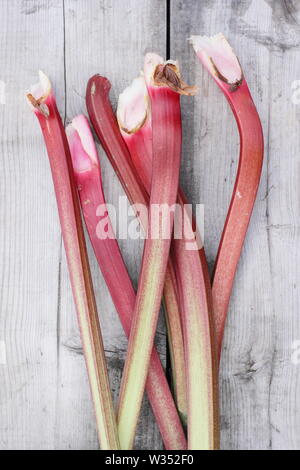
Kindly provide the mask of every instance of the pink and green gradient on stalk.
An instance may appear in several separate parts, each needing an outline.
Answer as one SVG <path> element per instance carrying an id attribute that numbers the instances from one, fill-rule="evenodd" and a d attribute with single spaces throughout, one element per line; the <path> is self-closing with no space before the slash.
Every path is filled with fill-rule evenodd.
<path id="1" fill-rule="evenodd" d="M 144 390 L 156 328 L 163 290 L 164 281 L 169 255 L 173 220 L 171 220 L 169 238 L 146 238 L 133 321 L 129 340 L 128 349 L 121 385 L 119 405 L 118 424 L 119 434 L 122 445 L 129 450 L 132 446 L 142 401 Z M 179 175 L 181 151 L 181 124 L 179 95 L 167 86 L 156 87 L 149 81 L 148 86 L 151 102 L 153 134 L 153 174 L 150 199 L 150 208 L 155 204 L 164 204 L 173 205 L 176 201 Z M 148 64 L 147 61 L 157 58 L 149 54 L 145 58 L 145 68 Z M 152 221 L 150 209 L 148 226 L 152 231 Z M 159 227 L 156 233 L 160 233 Z"/>
<path id="2" fill-rule="evenodd" d="M 152 170 L 152 128 L 150 100 L 144 78 L 141 74 L 138 78 L 134 79 L 131 85 L 127 87 L 119 97 L 117 112 L 117 116 L 121 134 L 128 148 L 133 163 L 147 193 L 150 195 Z M 165 278 L 164 295 L 164 301 L 166 309 L 166 320 L 168 332 L 168 339 L 172 369 L 172 382 L 176 403 L 182 420 L 186 425 L 187 413 L 186 377 L 185 368 L 184 349 L 182 328 L 180 311 L 178 307 L 179 302 L 175 269 L 173 261 L 170 256 Z"/>

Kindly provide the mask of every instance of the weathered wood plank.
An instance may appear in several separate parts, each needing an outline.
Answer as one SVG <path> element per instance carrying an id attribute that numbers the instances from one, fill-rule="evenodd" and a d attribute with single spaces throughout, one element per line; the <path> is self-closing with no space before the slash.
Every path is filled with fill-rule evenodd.
<path id="1" fill-rule="evenodd" d="M 67 120 L 79 113 L 86 112 L 84 97 L 88 78 L 95 73 L 100 73 L 110 79 L 113 87 L 111 95 L 115 104 L 119 94 L 141 70 L 145 51 L 154 49 L 163 54 L 165 53 L 166 26 L 165 21 L 165 2 L 158 1 L 98 1 L 80 2 L 72 0 L 65 0 L 65 43 Z M 73 303 L 69 289 L 65 263 L 63 259 L 62 268 L 60 362 L 59 372 L 61 385 L 58 396 L 58 430 L 56 446 L 76 448 L 98 448 L 97 439 L 82 356 L 78 356 L 77 352 L 81 353 L 80 343 L 76 321 L 73 312 Z M 111 380 L 116 396 L 118 391 L 127 343 L 106 287 L 90 249 L 93 275 L 106 348 L 108 352 Z M 142 414 L 142 418 L 136 441 L 136 448 L 162 448 L 161 440 L 149 406 L 145 404 Z M 118 209 L 119 197 L 124 194 L 112 169 L 103 151 L 99 147 L 105 192 L 108 202 Z M 127 265 L 136 285 L 141 257 L 142 242 L 129 240 L 121 240 L 121 245 Z M 163 328 L 158 336 L 162 351 L 165 352 L 165 336 Z"/>
<path id="2" fill-rule="evenodd" d="M 44 0 L 39 2 L 27 1 L 2 1 L 0 19 L 0 79 L 6 83 L 6 105 L 0 104 L 0 144 L 1 162 L 0 185 L 1 196 L 0 213 L 1 290 L 0 303 L 0 340 L 6 344 L 7 364 L 0 364 L 0 449 L 51 449 L 54 445 L 57 375 L 57 343 L 58 271 L 61 239 L 48 161 L 38 125 L 25 100 L 25 90 L 38 80 L 37 72 L 39 68 L 47 70 L 55 83 L 63 83 L 64 76 L 63 63 L 63 31 L 62 2 L 52 2 Z M 58 90 L 59 103 L 63 104 L 63 90 Z"/>
<path id="3" fill-rule="evenodd" d="M 188 0 L 171 2 L 171 51 L 173 56 L 179 59 L 189 82 L 200 86 L 199 94 L 193 103 L 186 101 L 184 105 L 184 162 L 182 170 L 182 181 L 192 201 L 205 204 L 205 245 L 209 262 L 213 265 L 235 177 L 238 158 L 238 135 L 233 117 L 228 105 L 218 89 L 196 58 L 186 39 L 192 34 L 212 35 L 222 31 L 227 37 L 239 56 L 263 122 L 265 136 L 268 143 L 269 75 L 270 53 L 260 38 L 266 38 L 270 31 L 272 18 L 270 8 L 264 1 L 229 2 L 221 0 L 198 2 Z M 274 350 L 275 327 L 274 318 L 275 313 L 272 299 L 271 274 L 266 213 L 268 184 L 267 170 L 268 154 L 267 155 L 257 202 L 236 278 L 227 324 L 221 368 L 221 409 L 222 449 L 266 449 L 271 447 L 270 408 L 270 383 L 273 373 L 272 358 Z"/>
<path id="4" fill-rule="evenodd" d="M 272 18 L 272 27 L 268 46 L 271 52 L 270 73 L 270 121 L 268 178 L 269 182 L 268 211 L 268 228 L 272 275 L 272 290 L 274 302 L 274 351 L 272 359 L 272 375 L 270 383 L 270 420 L 272 449 L 300 449 L 300 355 L 293 355 L 295 347 L 299 346 L 300 332 L 299 309 L 300 304 L 299 289 L 299 261 L 300 253 L 299 206 L 300 202 L 299 191 L 299 154 L 300 142 L 299 123 L 300 117 L 299 86 L 298 82 L 298 96 L 292 88 L 292 83 L 300 79 L 299 47 L 300 43 L 300 7 L 299 2 L 286 1 L 286 2 L 269 2 Z"/>
<path id="5" fill-rule="evenodd" d="M 36 71 L 40 68 L 48 73 L 53 82 L 62 116 L 71 119 L 76 113 L 85 111 L 84 97 L 86 82 L 90 75 L 97 72 L 107 75 L 114 85 L 113 98 L 139 73 L 145 50 L 153 48 L 164 54 L 166 33 L 164 2 L 136 1 L 69 1 L 3 0 L 1 4 L 0 34 L 2 47 L 0 52 L 1 80 L 7 84 L 7 105 L 0 106 L 2 171 L 1 176 L 1 215 L 0 248 L 2 257 L 0 334 L 1 348 L 6 345 L 7 365 L 0 364 L 1 381 L 0 400 L 0 447 L 10 449 L 70 449 L 98 449 L 93 413 L 77 324 L 62 245 L 48 161 L 38 126 L 31 115 L 21 91 L 36 80 Z M 110 298 L 93 257 L 92 267 L 113 388 L 117 395 L 126 346 L 126 342 Z M 143 423 L 137 437 L 137 448 L 161 448 L 161 440 L 148 405 L 143 409 Z M 108 201 L 115 204 L 122 192 L 116 178 L 101 151 L 104 184 Z M 122 248 L 133 279 L 137 282 L 142 244 L 122 241 Z M 160 349 L 165 355 L 165 335 L 162 324 L 158 338 Z"/>

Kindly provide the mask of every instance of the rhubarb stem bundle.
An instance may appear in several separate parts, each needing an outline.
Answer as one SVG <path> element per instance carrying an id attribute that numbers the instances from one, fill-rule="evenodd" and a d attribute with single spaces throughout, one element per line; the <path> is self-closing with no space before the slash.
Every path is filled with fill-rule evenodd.
<path id="1" fill-rule="evenodd" d="M 87 254 L 77 193 L 73 178 L 72 163 L 68 143 L 49 79 L 40 71 L 40 83 L 32 87 L 31 91 L 27 94 L 27 98 L 40 124 L 47 149 L 51 168 L 63 238 L 73 294 L 77 312 L 86 363 L 94 405 L 100 444 L 103 450 L 112 450 L 119 449 L 119 445 L 114 408 L 109 384 L 104 351 L 99 322 Z"/>
<path id="2" fill-rule="evenodd" d="M 123 91 L 118 100 L 117 117 L 120 131 L 128 149 L 134 166 L 149 197 L 151 188 L 152 164 L 152 135 L 151 112 L 150 101 L 144 77 L 141 75 L 133 80 L 132 84 Z M 169 348 L 171 361 L 172 373 L 172 382 L 175 399 L 182 420 L 186 426 L 187 416 L 187 402 L 185 365 L 181 318 L 180 312 L 178 306 L 178 294 L 176 276 L 172 258 L 170 258 L 167 268 L 165 279 L 164 293 L 165 315 L 167 327 Z"/>
<path id="3" fill-rule="evenodd" d="M 136 297 L 134 289 L 121 254 L 107 211 L 102 185 L 100 166 L 95 145 L 87 119 L 81 115 L 73 119 L 72 124 L 68 126 L 67 132 L 73 163 L 74 175 L 79 194 L 83 214 L 89 235 L 95 254 L 119 316 L 126 335 L 129 336 Z M 166 449 L 173 450 L 184 450 L 186 446 L 186 440 L 168 384 L 157 352 L 155 347 L 152 352 L 150 365 L 146 388 Z M 101 226 L 101 220 L 105 220 L 105 226 Z"/>

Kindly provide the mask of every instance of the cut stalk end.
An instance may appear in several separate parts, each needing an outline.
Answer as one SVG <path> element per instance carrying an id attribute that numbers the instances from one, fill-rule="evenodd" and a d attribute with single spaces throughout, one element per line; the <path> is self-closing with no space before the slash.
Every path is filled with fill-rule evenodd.
<path id="1" fill-rule="evenodd" d="M 243 73 L 238 59 L 230 45 L 223 34 L 220 33 L 210 37 L 206 36 L 192 36 L 190 40 L 199 59 L 215 80 L 219 80 L 229 85 L 233 89 L 239 87 L 243 80 Z"/>
<path id="2" fill-rule="evenodd" d="M 71 152 L 73 167 L 74 171 L 79 173 L 91 170 L 95 165 L 100 169 L 95 143 L 87 120 L 84 115 L 79 115 L 72 120 L 72 123 L 67 126 L 66 131 Z"/>
<path id="3" fill-rule="evenodd" d="M 144 77 L 141 75 L 133 80 L 132 84 L 126 88 L 120 96 L 119 96 L 117 112 L 117 117 L 120 129 L 127 134 L 132 134 L 136 132 L 145 125 L 146 121 L 151 117 L 149 98 Z"/>
<path id="4" fill-rule="evenodd" d="M 169 88 L 179 94 L 191 96 L 197 94 L 198 88 L 194 86 L 190 86 L 185 83 L 181 78 L 180 71 L 177 61 L 170 61 L 172 60 L 165 61 L 159 56 L 153 53 L 149 53 L 145 55 L 144 69 L 145 79 L 148 86 L 165 87 Z"/>
<path id="5" fill-rule="evenodd" d="M 27 100 L 31 108 L 36 112 L 41 112 L 47 119 L 49 116 L 49 111 L 48 107 L 45 102 L 52 92 L 52 86 L 50 81 L 48 77 L 41 71 L 39 71 L 39 82 L 31 86 L 29 92 L 26 94 Z"/>

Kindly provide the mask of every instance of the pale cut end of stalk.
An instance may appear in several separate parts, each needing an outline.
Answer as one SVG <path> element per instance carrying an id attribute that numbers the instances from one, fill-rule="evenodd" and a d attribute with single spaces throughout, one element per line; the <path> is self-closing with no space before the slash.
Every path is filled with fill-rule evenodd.
<path id="1" fill-rule="evenodd" d="M 145 55 L 144 69 L 145 79 L 148 86 L 165 87 L 169 88 L 174 91 L 182 95 L 192 96 L 197 94 L 198 88 L 194 86 L 190 86 L 185 83 L 181 78 L 180 70 L 177 61 L 164 61 L 162 57 L 154 53 L 149 53 Z"/>
<path id="2" fill-rule="evenodd" d="M 127 134 L 135 134 L 151 117 L 151 113 L 149 96 L 148 94 L 144 76 L 142 74 L 133 80 L 132 84 L 125 89 L 119 96 L 117 111 L 117 118 L 120 129 Z"/>
<path id="3" fill-rule="evenodd" d="M 197 55 L 204 66 L 213 77 L 214 79 L 218 79 L 231 86 L 233 91 L 239 87 L 243 80 L 243 73 L 238 59 L 232 48 L 223 34 L 220 33 L 210 37 L 206 36 L 191 36 L 190 41 L 192 44 Z"/>
<path id="4" fill-rule="evenodd" d="M 100 167 L 97 154 L 97 150 L 95 144 L 90 128 L 87 118 L 83 115 L 79 115 L 73 119 L 71 123 L 67 126 L 66 131 L 67 136 L 71 152 L 71 154 L 74 171 L 79 173 L 92 170 L 93 167 Z"/>
<path id="5" fill-rule="evenodd" d="M 49 96 L 52 92 L 52 86 L 50 81 L 46 74 L 40 70 L 39 73 L 39 82 L 31 86 L 29 91 L 26 94 L 27 100 L 31 108 L 35 111 L 40 111 L 47 119 L 49 116 L 49 110 L 45 102 Z"/>

